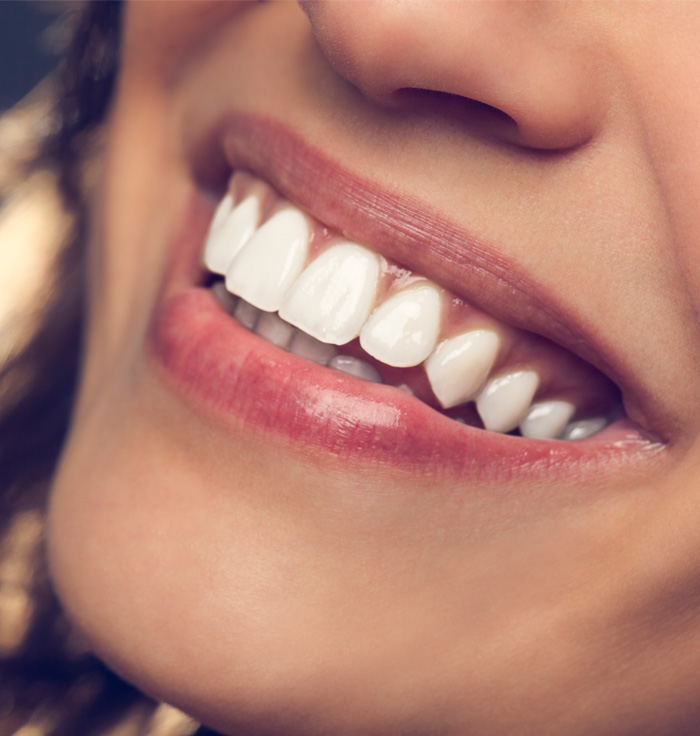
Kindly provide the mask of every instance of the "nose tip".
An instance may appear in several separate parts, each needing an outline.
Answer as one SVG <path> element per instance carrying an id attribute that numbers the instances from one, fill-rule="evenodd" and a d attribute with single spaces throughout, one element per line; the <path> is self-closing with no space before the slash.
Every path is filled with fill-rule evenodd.
<path id="1" fill-rule="evenodd" d="M 605 99 L 595 67 L 595 53 L 577 33 L 576 11 L 567 13 L 568 3 L 431 0 L 370 0 L 360 3 L 308 0 L 301 4 L 310 19 L 319 45 L 334 69 L 371 101 L 384 107 L 428 110 L 432 113 L 458 115 L 462 125 L 472 126 L 503 142 L 541 150 L 566 149 L 580 145 L 591 139 L 603 117 Z"/>

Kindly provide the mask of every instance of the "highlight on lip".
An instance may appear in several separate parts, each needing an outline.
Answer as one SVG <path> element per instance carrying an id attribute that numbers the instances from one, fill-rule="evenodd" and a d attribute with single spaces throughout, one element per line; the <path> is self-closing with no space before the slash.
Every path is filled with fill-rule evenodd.
<path id="1" fill-rule="evenodd" d="M 402 387 L 435 409 L 463 423 L 501 433 L 515 433 L 534 439 L 580 440 L 596 434 L 621 414 L 619 391 L 605 376 L 571 353 L 538 336 L 511 327 L 468 304 L 431 281 L 392 262 L 362 244 L 348 241 L 281 197 L 266 182 L 239 169 L 231 177 L 228 190 L 213 216 L 203 255 L 204 264 L 210 273 L 208 284 L 223 310 L 246 328 L 276 346 L 315 363 L 362 379 Z"/>

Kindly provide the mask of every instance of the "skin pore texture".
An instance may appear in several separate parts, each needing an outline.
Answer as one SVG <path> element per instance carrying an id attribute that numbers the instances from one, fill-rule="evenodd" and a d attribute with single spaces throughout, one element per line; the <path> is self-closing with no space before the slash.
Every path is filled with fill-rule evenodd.
<path id="1" fill-rule="evenodd" d="M 700 723 L 700 485 L 700 331 L 700 208 L 700 96 L 700 5 L 666 3 L 429 2 L 239 3 L 201 1 L 127 4 L 118 87 L 107 129 L 103 168 L 93 207 L 86 351 L 78 403 L 51 498 L 49 552 L 55 584 L 68 613 L 107 664 L 152 696 L 165 699 L 226 734 L 443 735 L 695 734 Z M 624 418 L 581 442 L 529 439 L 462 425 L 396 387 L 355 380 L 282 351 L 240 327 L 213 299 L 201 261 L 209 222 L 234 170 L 248 170 L 324 227 L 437 284 L 507 329 L 542 337 L 618 387 Z"/>

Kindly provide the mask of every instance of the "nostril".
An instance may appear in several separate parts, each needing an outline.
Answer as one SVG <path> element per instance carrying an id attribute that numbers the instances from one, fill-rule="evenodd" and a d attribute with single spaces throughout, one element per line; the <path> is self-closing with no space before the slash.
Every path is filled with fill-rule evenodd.
<path id="1" fill-rule="evenodd" d="M 389 103 L 404 112 L 439 117 L 479 136 L 511 139 L 517 136 L 518 126 L 515 120 L 505 112 L 482 101 L 443 91 L 408 87 L 394 90 Z"/>
<path id="2" fill-rule="evenodd" d="M 448 92 L 414 87 L 404 87 L 394 91 L 386 99 L 386 106 L 405 114 L 432 117 L 481 139 L 529 150 L 534 153 L 543 154 L 565 152 L 586 144 L 590 139 L 593 133 L 586 133 L 582 126 L 568 126 L 557 131 L 544 124 L 534 125 L 518 121 L 503 110 L 479 100 Z"/>
<path id="3" fill-rule="evenodd" d="M 335 72 L 355 87 L 369 102 L 386 109 L 444 117 L 496 142 L 538 152 L 564 152 L 587 144 L 600 129 L 610 98 L 608 78 L 601 70 L 601 59 L 597 47 L 584 43 L 571 19 L 553 4 L 544 10 L 539 3 L 433 3 L 415 2 L 371 3 L 364 12 L 356 12 L 356 4 L 328 2 L 306 8 L 319 49 Z"/>

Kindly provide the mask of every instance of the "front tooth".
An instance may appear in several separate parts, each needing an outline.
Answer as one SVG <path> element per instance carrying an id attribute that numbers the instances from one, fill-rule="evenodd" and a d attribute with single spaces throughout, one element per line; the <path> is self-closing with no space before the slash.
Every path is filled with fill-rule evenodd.
<path id="1" fill-rule="evenodd" d="M 476 407 L 486 430 L 498 432 L 508 432 L 516 428 L 522 419 L 531 403 L 539 383 L 539 375 L 533 371 L 526 370 L 515 372 L 498 377 L 490 381 L 476 400 Z"/>
<path id="2" fill-rule="evenodd" d="M 573 441 L 585 439 L 597 433 L 606 427 L 607 423 L 606 417 L 597 417 L 578 421 L 568 424 L 563 431 L 560 437 L 563 440 Z"/>
<path id="3" fill-rule="evenodd" d="M 226 274 L 226 288 L 260 309 L 270 312 L 278 311 L 288 289 L 301 272 L 306 261 L 311 230 L 307 217 L 295 207 L 285 206 L 262 225 L 233 260 Z"/>
<path id="4" fill-rule="evenodd" d="M 380 261 L 378 256 L 362 246 L 352 243 L 343 243 L 331 247 L 314 260 L 303 272 L 288 291 L 279 313 L 284 319 L 322 342 L 342 345 L 356 338 L 370 314 L 373 306 L 380 273 Z"/>
<path id="5" fill-rule="evenodd" d="M 551 400 L 533 404 L 520 424 L 520 432 L 525 437 L 536 439 L 556 439 L 561 435 L 576 410 L 575 405 L 570 402 L 561 400 Z"/>
<path id="6" fill-rule="evenodd" d="M 441 343 L 429 357 L 424 366 L 433 392 L 444 409 L 451 408 L 472 399 L 481 388 L 486 380 L 498 354 L 500 346 L 500 337 L 496 332 L 486 329 L 472 331 L 458 335 Z"/>
<path id="7" fill-rule="evenodd" d="M 212 221 L 204 251 L 204 262 L 207 269 L 215 274 L 225 274 L 233 259 L 258 228 L 261 219 L 262 203 L 265 193 L 265 185 L 257 181 L 239 204 L 234 207 L 231 195 L 227 195 L 219 206 Z"/>
<path id="8" fill-rule="evenodd" d="M 295 331 L 294 327 L 285 322 L 275 313 L 263 312 L 258 319 L 254 332 L 262 337 L 267 341 L 280 348 L 286 349 L 291 341 Z"/>
<path id="9" fill-rule="evenodd" d="M 381 377 L 377 370 L 371 365 L 357 358 L 345 355 L 336 355 L 329 361 L 328 366 L 329 367 L 352 376 L 368 381 L 376 383 L 382 383 Z"/>
<path id="10" fill-rule="evenodd" d="M 382 304 L 373 312 L 363 327 L 360 334 L 360 343 L 364 350 L 381 362 L 394 367 L 409 367 L 419 364 L 428 357 L 435 347 L 440 327 L 441 305 L 441 295 L 439 289 L 433 284 L 426 281 L 397 293 Z"/>
<path id="11" fill-rule="evenodd" d="M 294 354 L 321 365 L 326 365 L 337 352 L 336 346 L 319 341 L 302 331 L 296 330 L 291 344 L 289 350 Z"/>

